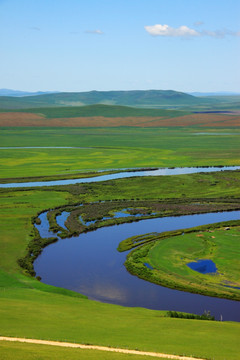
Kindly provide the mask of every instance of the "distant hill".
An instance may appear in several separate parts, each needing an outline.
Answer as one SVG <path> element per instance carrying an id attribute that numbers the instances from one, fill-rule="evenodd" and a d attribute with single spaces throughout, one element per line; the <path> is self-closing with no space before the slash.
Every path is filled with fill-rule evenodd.
<path id="1" fill-rule="evenodd" d="M 130 107 L 126 106 L 114 105 L 95 104 L 93 105 L 82 106 L 60 107 L 49 107 L 33 108 L 18 110 L 20 109 L 9 110 L 6 112 L 19 114 L 24 113 L 34 114 L 42 116 L 47 119 L 60 118 L 92 117 L 112 117 L 110 118 L 119 117 L 158 117 L 171 118 L 185 115 L 190 114 L 189 112 L 180 110 L 173 110 L 144 108 Z M 0 113 L 6 111 L 1 109 Z"/>
<path id="2" fill-rule="evenodd" d="M 16 90 L 8 89 L 0 89 L 0 96 L 7 96 L 16 97 L 33 96 L 47 94 L 53 93 L 57 93 L 57 91 L 50 91 L 44 92 L 40 91 L 36 92 L 29 92 Z"/>
<path id="3" fill-rule="evenodd" d="M 194 92 L 188 93 L 188 94 L 199 97 L 204 97 L 213 96 L 215 97 L 222 96 L 220 97 L 225 96 L 240 96 L 240 93 L 234 92 L 226 92 L 222 91 L 224 92 Z"/>
<path id="4" fill-rule="evenodd" d="M 214 99 L 196 97 L 185 93 L 171 90 L 134 90 L 132 91 L 100 91 L 78 92 L 53 93 L 49 94 L 35 95 L 19 97 L 5 96 L 0 96 L 0 109 L 18 109 L 42 107 L 71 106 L 78 106 L 98 104 L 115 105 L 121 105 L 141 107 L 141 106 L 150 107 L 165 107 L 176 108 L 192 106 L 206 106 L 218 102 Z"/>

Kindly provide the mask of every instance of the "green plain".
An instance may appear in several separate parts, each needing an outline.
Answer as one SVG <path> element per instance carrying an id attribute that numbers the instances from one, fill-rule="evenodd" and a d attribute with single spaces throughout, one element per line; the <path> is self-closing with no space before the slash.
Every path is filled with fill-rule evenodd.
<path id="1" fill-rule="evenodd" d="M 1 230 L 0 251 L 0 334 L 7 336 L 14 336 L 94 344 L 150 351 L 155 351 L 179 355 L 183 354 L 206 358 L 239 360 L 239 344 L 240 324 L 232 322 L 216 322 L 167 318 L 165 311 L 154 311 L 141 308 L 128 308 L 91 301 L 74 292 L 46 285 L 23 274 L 17 263 L 17 259 L 25 254 L 29 242 L 33 237 L 31 218 L 43 210 L 77 202 L 118 199 L 198 199 L 202 201 L 213 198 L 228 201 L 239 198 L 240 172 L 235 172 L 198 174 L 167 177 L 122 179 L 103 183 L 64 187 L 17 190 L 1 190 L 0 219 Z M 87 170 L 153 166 L 183 166 L 240 165 L 239 147 L 239 129 L 206 129 L 190 128 L 181 130 L 172 128 L 161 129 L 103 128 L 99 129 L 3 128 L 0 135 L 1 146 L 73 146 L 88 147 L 88 149 L 13 149 L 1 150 L 1 178 L 32 176 L 61 175 Z M 30 358 L 36 350 L 36 360 L 53 354 L 51 358 L 74 358 L 78 356 L 78 351 L 71 349 L 49 349 L 35 345 L 13 344 L 0 343 L 2 359 Z M 89 358 L 121 359 L 127 355 L 90 353 Z M 193 135 L 200 132 L 213 133 L 212 135 Z M 87 353 L 81 352 L 81 358 L 87 357 Z M 227 251 L 223 246 L 221 252 Z M 213 135 L 217 132 L 223 135 Z"/>
<path id="2" fill-rule="evenodd" d="M 111 105 L 95 104 L 96 105 L 82 106 L 70 106 L 54 107 L 24 108 L 24 110 L 18 110 L 20 109 L 12 110 L 0 109 L 0 112 L 17 112 L 32 113 L 42 115 L 47 119 L 58 118 L 90 117 L 94 116 L 109 117 L 129 117 L 133 116 L 136 117 L 140 116 L 153 117 L 161 117 L 163 116 L 167 118 L 181 116 L 191 113 L 188 111 L 172 110 L 160 109 L 144 108 L 140 108 L 124 106 Z M 0 104 L 2 99 L 0 96 Z"/>
<path id="3" fill-rule="evenodd" d="M 171 237 L 155 242 L 143 260 L 151 265 L 154 269 L 154 278 L 156 282 L 167 281 L 173 283 L 177 288 L 181 288 L 191 289 L 191 291 L 205 294 L 211 294 L 211 292 L 221 297 L 227 296 L 239 299 L 240 276 L 239 267 L 240 245 L 239 241 L 240 231 L 240 227 L 237 226 L 225 231 L 226 227 L 212 230 L 186 233 L 183 235 Z M 216 273 L 203 274 L 188 268 L 187 263 L 194 262 L 198 259 L 205 259 L 212 260 L 216 265 L 217 269 Z"/>
<path id="4" fill-rule="evenodd" d="M 145 128 L 141 129 L 133 128 L 50 128 L 2 128 L 0 136 L 1 147 L 64 146 L 83 147 L 75 149 L 0 149 L 1 155 L 0 162 L 1 178 L 7 178 L 33 176 L 47 176 L 76 174 L 82 171 L 147 167 L 166 167 L 240 165 L 240 129 L 225 129 L 217 130 L 198 128 L 179 129 L 169 128 Z M 201 133 L 206 133 L 206 135 L 197 135 Z"/>
<path id="5" fill-rule="evenodd" d="M 239 186 L 239 172 L 228 172 L 227 180 L 231 178 L 232 186 L 227 187 L 224 173 L 217 173 L 208 175 L 198 174 L 170 177 L 151 178 L 141 179 L 137 178 L 116 180 L 110 183 L 88 184 L 86 193 L 81 186 L 23 190 L 1 190 L 1 227 L 2 231 L 1 250 L 1 269 L 0 314 L 1 318 L 0 333 L 6 336 L 17 336 L 57 340 L 104 345 L 134 349 L 163 352 L 173 354 L 187 354 L 205 358 L 226 359 L 238 359 L 239 351 L 238 340 L 240 328 L 238 323 L 175 319 L 164 317 L 165 312 L 155 311 L 139 308 L 128 308 L 95 302 L 82 298 L 79 294 L 45 285 L 33 278 L 24 276 L 16 263 L 17 258 L 23 254 L 31 237 L 31 217 L 41 210 L 79 201 L 83 199 L 93 201 L 99 198 L 104 199 L 129 197 L 152 198 L 159 198 L 161 193 L 168 197 L 167 189 L 175 189 L 175 194 L 181 195 L 183 179 L 188 183 L 186 188 L 190 188 L 189 197 L 198 196 L 201 185 L 200 180 L 204 180 L 205 188 L 204 193 L 212 196 L 212 182 L 218 177 L 218 190 L 215 195 L 220 197 L 228 195 L 237 197 Z M 146 190 L 151 187 L 151 194 Z M 221 351 L 218 350 L 221 343 Z M 145 188 L 144 193 L 140 190 Z"/>
<path id="6" fill-rule="evenodd" d="M 228 230 L 222 229 L 216 229 L 210 232 L 196 232 L 174 237 L 158 243 L 150 250 L 149 255 L 150 262 L 156 269 L 163 268 L 167 271 L 172 273 L 175 272 L 181 276 L 192 278 L 198 276 L 201 283 L 208 282 L 218 283 L 224 285 L 228 284 L 227 279 L 231 279 L 232 281 L 231 286 L 240 286 L 239 264 L 238 260 L 240 256 L 240 245 L 239 241 L 240 231 L 240 227 L 235 227 Z M 190 262 L 196 261 L 196 259 L 210 259 L 215 263 L 218 270 L 215 275 L 204 274 L 204 275 L 190 269 L 187 265 Z"/>
<path id="7" fill-rule="evenodd" d="M 69 348 L 60 348 L 56 346 L 39 345 L 18 343 L 12 343 L 1 341 L 0 346 L 1 360 L 23 360 L 64 360 L 68 359 L 75 360 L 97 360 L 95 359 L 102 360 L 149 360 L 149 356 L 132 355 L 110 352 L 101 351 L 93 350 L 85 350 Z M 162 360 L 167 360 L 166 358 L 162 358 Z"/>

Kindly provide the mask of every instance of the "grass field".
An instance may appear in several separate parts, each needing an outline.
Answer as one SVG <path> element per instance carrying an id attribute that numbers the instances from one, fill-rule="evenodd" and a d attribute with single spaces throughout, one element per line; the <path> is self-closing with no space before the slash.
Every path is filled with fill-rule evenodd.
<path id="1" fill-rule="evenodd" d="M 188 277 L 192 279 L 198 277 L 199 283 L 215 283 L 223 286 L 228 284 L 234 287 L 240 287 L 240 276 L 238 259 L 240 255 L 239 233 L 240 229 L 239 227 L 234 227 L 230 230 L 220 229 L 216 229 L 211 231 L 186 234 L 183 236 L 178 236 L 158 243 L 149 251 L 149 259 L 151 264 L 157 269 L 162 267 L 163 268 L 170 272 L 175 272 L 181 276 Z M 210 259 L 215 263 L 218 270 L 216 275 L 204 275 L 192 270 L 186 265 L 190 262 L 195 261 L 195 259 Z"/>
<path id="2" fill-rule="evenodd" d="M 5 114 L 6 118 L 11 118 L 15 113 L 16 118 L 23 113 L 25 117 L 28 114 L 32 114 L 40 116 L 47 119 L 66 118 L 70 119 L 73 118 L 82 118 L 96 117 L 113 118 L 136 117 L 158 117 L 173 118 L 178 116 L 185 115 L 191 113 L 187 111 L 174 110 L 158 109 L 152 109 L 138 108 L 126 106 L 109 105 L 95 104 L 96 105 L 82 106 L 58 107 L 49 107 L 33 108 L 21 110 L 16 110 L 12 112 L 12 110 L 4 111 L 6 110 L 0 110 L 0 114 Z"/>
<path id="3" fill-rule="evenodd" d="M 1 333 L 10 336 L 23 336 L 33 338 L 51 339 L 89 344 L 98 344 L 117 347 L 169 353 L 194 355 L 199 357 L 221 359 L 238 359 L 238 350 L 239 324 L 235 323 L 189 320 L 182 320 L 163 317 L 161 312 L 137 308 L 128 308 L 98 303 L 88 300 L 84 300 L 33 290 L 23 290 L 9 289 L 0 297 L 1 309 Z M 221 351 L 218 350 L 221 343 Z"/>
<path id="4" fill-rule="evenodd" d="M 33 278 L 24 276 L 17 264 L 17 259 L 24 254 L 28 244 L 32 237 L 31 217 L 41 210 L 83 200 L 93 201 L 100 199 L 105 199 L 139 197 L 143 199 L 166 197 L 181 197 L 185 182 L 188 198 L 205 196 L 231 199 L 239 197 L 239 172 L 225 174 L 221 172 L 209 175 L 199 174 L 157 178 L 138 178 L 117 180 L 104 184 L 91 184 L 78 186 L 31 190 L 1 190 L 1 265 L 0 282 L 1 286 L 0 295 L 0 314 L 1 318 L 0 331 L 2 335 L 37 338 L 106 345 L 127 348 L 178 354 L 187 354 L 205 358 L 224 359 L 238 359 L 239 351 L 238 340 L 240 328 L 238 323 L 200 321 L 196 320 L 183 320 L 164 317 L 165 312 L 134 308 L 126 308 L 119 306 L 99 303 L 82 298 L 79 294 L 45 285 Z M 8 344 L 3 349 L 3 354 L 12 359 L 23 351 L 33 351 L 25 349 L 28 345 Z M 38 356 L 44 356 L 45 349 L 39 350 Z M 38 348 L 31 345 L 29 349 Z M 199 180 L 203 180 L 204 188 Z M 217 186 L 211 186 L 217 182 Z M 218 350 L 221 343 L 221 351 Z"/>
<path id="5" fill-rule="evenodd" d="M 205 174 L 198 174 L 167 177 L 121 179 L 103 183 L 20 190 L 0 190 L 0 223 L 1 229 L 0 252 L 0 335 L 15 336 L 94 344 L 175 354 L 186 354 L 205 358 L 238 360 L 240 350 L 238 341 L 240 330 L 239 323 L 188 320 L 165 317 L 166 313 L 139 308 L 128 308 L 91 301 L 74 292 L 46 285 L 24 274 L 16 261 L 26 254 L 29 242 L 34 238 L 32 219 L 40 211 L 82 201 L 91 202 L 100 200 L 125 199 L 171 200 L 191 202 L 197 199 L 205 203 L 214 199 L 215 205 L 237 203 L 239 195 L 240 172 L 235 172 Z M 75 128 L 41 127 L 35 128 L 1 127 L 0 142 L 2 147 L 61 146 L 84 147 L 82 149 L 0 149 L 1 179 L 35 176 L 62 176 L 76 174 L 89 170 L 136 167 L 240 165 L 239 137 L 240 131 L 236 128 L 215 128 L 207 127 L 169 128 L 110 127 L 106 128 Z M 0 353 L 2 359 L 46 359 L 77 358 L 80 352 L 81 358 L 116 359 L 129 358 L 125 355 L 63 349 L 59 350 L 43 346 L 20 344 L 1 343 Z M 29 121 L 42 121 L 42 115 L 35 113 L 33 118 L 29 110 Z M 226 249 L 222 247 L 221 254 L 216 258 L 221 258 Z M 118 118 L 112 119 L 108 120 L 120 123 Z M 54 116 L 54 121 L 63 121 Z M 26 121 L 25 115 L 19 121 Z M 180 117 L 170 119 L 178 121 Z M 49 111 L 45 116 L 51 116 Z"/>
<path id="6" fill-rule="evenodd" d="M 119 168 L 144 167 L 199 166 L 240 165 L 240 130 L 224 129 L 218 130 L 193 128 L 180 129 L 174 128 L 156 128 L 152 129 L 128 128 L 100 128 L 96 129 L 70 128 L 2 128 L 0 136 L 1 147 L 22 146 L 62 146 L 85 147 L 82 149 L 0 149 L 1 157 L 0 161 L 1 173 L 1 178 L 10 178 L 30 176 L 61 175 L 79 173 L 79 171 Z"/>
<path id="7" fill-rule="evenodd" d="M 8 359 L 20 360 L 24 359 L 27 360 L 31 360 L 35 359 L 42 360 L 63 360 L 67 359 L 76 360 L 93 360 L 97 359 L 102 360 L 143 360 L 149 360 L 149 356 L 121 354 L 112 352 L 108 353 L 108 352 L 93 350 L 83 350 L 77 349 L 59 348 L 55 346 L 39 345 L 30 344 L 12 343 L 0 341 L 0 346 L 1 360 L 10 360 Z M 168 360 L 165 358 L 160 358 L 163 360 Z"/>
<path id="8" fill-rule="evenodd" d="M 146 280 L 169 287 L 202 294 L 240 300 L 239 290 L 240 286 L 239 258 L 240 250 L 239 237 L 240 228 L 236 222 L 229 222 L 230 229 L 226 230 L 226 226 L 217 225 L 212 227 L 208 225 L 199 227 L 198 231 L 189 229 L 183 230 L 184 236 L 181 231 L 172 232 L 151 236 L 146 236 L 145 244 L 129 254 L 126 263 L 126 267 L 132 273 Z M 215 264 L 217 268 L 216 273 L 203 274 L 188 268 L 187 263 L 194 262 L 198 259 L 203 259 L 212 260 Z M 139 239 L 132 239 L 132 241 L 144 243 L 144 235 Z M 153 270 L 146 269 L 145 263 L 149 264 Z M 124 241 L 128 244 L 130 239 Z"/>

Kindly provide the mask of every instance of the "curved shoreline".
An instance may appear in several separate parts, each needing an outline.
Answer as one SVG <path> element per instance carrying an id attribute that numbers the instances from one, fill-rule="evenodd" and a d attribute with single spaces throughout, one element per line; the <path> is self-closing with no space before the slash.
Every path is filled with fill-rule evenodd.
<path id="1" fill-rule="evenodd" d="M 129 237 L 127 228 L 131 229 L 131 224 L 124 224 L 117 226 L 100 228 L 97 232 L 91 232 L 82 233 L 79 239 L 76 237 L 69 238 L 66 242 L 61 240 L 47 248 L 38 258 L 34 264 L 37 274 L 41 276 L 44 283 L 55 286 L 69 289 L 86 295 L 90 299 L 115 304 L 127 306 L 136 306 L 145 307 L 151 309 L 173 310 L 183 312 L 202 314 L 205 308 L 209 310 L 217 319 L 221 313 L 225 320 L 240 321 L 235 315 L 239 308 L 239 302 L 225 297 L 220 298 L 215 296 L 211 297 L 200 294 L 192 293 L 185 289 L 178 290 L 153 284 L 148 281 L 144 281 L 135 276 L 131 276 L 126 270 L 123 264 L 126 259 L 124 253 L 120 253 L 115 250 L 119 241 L 118 236 L 122 234 L 125 238 Z M 142 228 L 146 228 L 147 221 L 152 229 L 154 223 L 162 228 L 165 218 L 141 220 L 137 225 L 141 227 L 137 231 L 142 234 Z M 125 294 L 126 297 L 124 301 L 113 298 L 104 295 L 105 291 L 110 290 L 112 285 L 116 291 Z M 98 279 L 101 273 L 101 281 L 98 286 L 105 283 L 102 294 L 95 293 L 94 289 L 98 282 L 94 277 L 94 273 L 98 273 Z M 69 260 L 71 258 L 71 265 L 68 270 L 66 268 L 61 270 L 62 264 Z M 89 261 L 95 253 L 94 259 L 99 258 L 93 269 Z M 109 270 L 108 266 L 109 259 L 117 265 Z M 72 278 L 72 271 L 74 271 L 74 276 L 77 280 L 70 284 L 68 279 Z M 179 229 L 178 217 L 173 217 L 176 224 L 175 229 Z M 42 219 L 42 226 L 48 228 L 45 223 L 46 213 Z M 88 283 L 92 283 L 93 288 L 86 289 Z M 195 227 L 199 227 L 202 221 L 199 219 Z M 152 294 L 150 298 L 145 296 L 149 291 Z M 105 238 L 109 239 L 106 244 L 102 243 Z M 239 212 L 233 217 L 239 219 Z M 230 221 L 229 215 L 224 221 Z M 79 269 L 75 267 L 77 263 L 80 265 Z M 185 216 L 186 221 L 188 222 L 189 216 Z M 208 218 L 204 223 L 209 224 Z M 119 273 L 120 268 L 125 270 Z M 168 296 L 173 299 L 169 302 Z M 66 260 L 64 254 L 68 254 Z M 131 293 L 133 288 L 135 295 Z M 70 275 L 67 276 L 66 269 Z M 181 229 L 186 227 L 181 225 Z M 104 278 L 104 273 L 108 275 Z M 60 281 L 64 277 L 64 282 Z M 207 225 L 209 229 L 211 225 Z M 101 254 L 100 258 L 97 254 Z M 110 256 L 114 253 L 114 257 Z M 56 273 L 58 275 L 55 280 Z"/>
<path id="2" fill-rule="evenodd" d="M 218 298 L 226 299 L 236 301 L 240 301 L 240 293 L 232 293 L 234 294 L 227 293 L 222 290 L 214 288 L 215 289 L 208 288 L 206 284 L 202 289 L 200 284 L 196 282 L 192 282 L 189 284 L 188 278 L 183 278 L 182 281 L 178 279 L 176 275 L 169 273 L 165 272 L 161 272 L 161 277 L 157 278 L 153 274 L 154 268 L 149 268 L 139 261 L 138 254 L 137 255 L 138 250 L 148 252 L 153 244 L 157 240 L 153 239 L 134 246 L 132 251 L 128 255 L 126 260 L 124 264 L 129 273 L 151 283 L 173 289 L 190 293 L 213 297 Z M 227 226 L 231 227 L 240 226 L 240 220 L 231 220 L 233 221 L 215 223 L 196 227 L 163 233 L 159 233 L 156 237 L 161 240 L 172 238 L 172 237 L 181 235 L 181 231 L 185 234 L 191 234 L 191 233 L 208 231 L 214 229 L 220 229 Z M 134 257 L 137 257 L 137 262 L 134 263 Z M 228 287 L 233 289 L 233 287 Z"/>

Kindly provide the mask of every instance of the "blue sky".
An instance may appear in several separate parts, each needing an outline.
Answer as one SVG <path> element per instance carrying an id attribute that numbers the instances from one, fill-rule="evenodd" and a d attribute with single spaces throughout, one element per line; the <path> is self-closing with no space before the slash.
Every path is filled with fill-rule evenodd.
<path id="1" fill-rule="evenodd" d="M 240 73 L 239 69 L 240 59 L 240 0 L 85 0 L 0 0 L 0 47 L 1 51 L 0 88 L 8 88 L 29 91 L 55 91 L 123 90 L 138 89 L 171 89 L 181 91 L 231 91 L 240 92 Z"/>

